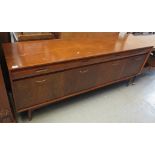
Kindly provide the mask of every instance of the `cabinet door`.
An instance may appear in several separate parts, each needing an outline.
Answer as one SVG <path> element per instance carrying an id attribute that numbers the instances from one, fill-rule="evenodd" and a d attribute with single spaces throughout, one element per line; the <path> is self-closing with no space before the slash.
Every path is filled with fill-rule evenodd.
<path id="1" fill-rule="evenodd" d="M 25 79 L 16 81 L 13 82 L 14 93 L 15 103 L 17 111 L 22 110 L 29 107 L 40 104 L 53 99 L 61 97 L 64 95 L 63 90 L 63 73 L 55 73 L 57 74 L 52 74 L 41 76 L 30 78 Z"/>
<path id="2" fill-rule="evenodd" d="M 147 54 L 142 54 L 144 55 L 140 55 L 132 57 L 126 59 L 126 62 L 125 69 L 124 69 L 122 77 L 125 77 L 135 75 L 140 72 L 140 70 L 146 58 Z"/>
<path id="3" fill-rule="evenodd" d="M 75 69 L 68 71 L 65 72 L 64 78 L 65 82 L 64 91 L 66 95 L 81 91 L 87 89 L 92 88 L 96 86 L 116 80 L 121 78 L 122 72 L 124 68 L 125 62 L 124 60 L 118 60 L 120 61 L 115 61 L 107 62 L 89 66 L 87 67 L 83 67 L 79 69 Z"/>
<path id="4" fill-rule="evenodd" d="M 69 70 L 64 72 L 64 89 L 65 95 L 67 95 L 84 90 L 91 88 L 96 86 L 97 80 L 98 69 L 98 65 L 90 65 L 92 66 L 78 68 L 76 69 Z"/>
<path id="5" fill-rule="evenodd" d="M 125 66 L 125 62 L 123 58 L 122 60 L 117 60 L 104 63 L 98 65 L 98 74 L 96 75 L 97 81 L 98 84 L 102 84 L 107 83 L 120 79 L 122 75 L 123 70 Z"/>

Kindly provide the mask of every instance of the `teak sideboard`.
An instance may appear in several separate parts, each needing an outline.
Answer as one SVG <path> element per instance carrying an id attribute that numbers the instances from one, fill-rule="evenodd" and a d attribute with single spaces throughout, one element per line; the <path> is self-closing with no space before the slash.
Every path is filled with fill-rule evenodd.
<path id="1" fill-rule="evenodd" d="M 116 37 L 103 38 L 100 40 L 95 39 L 91 40 L 80 39 L 74 40 L 66 40 L 62 39 L 54 40 L 33 41 L 25 42 L 3 44 L 3 48 L 9 71 L 15 105 L 17 113 L 28 111 L 29 120 L 31 118 L 31 114 L 33 110 L 66 98 L 90 91 L 114 83 L 125 80 L 129 80 L 141 73 L 142 69 L 150 54 L 152 47 L 151 45 L 144 44 L 144 42 L 129 35 L 124 38 Z"/>

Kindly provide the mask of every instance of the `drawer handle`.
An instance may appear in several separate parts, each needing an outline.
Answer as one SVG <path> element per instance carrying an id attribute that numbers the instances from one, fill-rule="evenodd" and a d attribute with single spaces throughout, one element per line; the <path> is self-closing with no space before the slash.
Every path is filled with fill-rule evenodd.
<path id="1" fill-rule="evenodd" d="M 45 80 L 39 80 L 34 82 L 38 83 L 43 83 L 47 81 Z"/>
<path id="2" fill-rule="evenodd" d="M 80 70 L 80 73 L 87 73 L 88 72 L 88 68 L 87 70 Z"/>
<path id="3" fill-rule="evenodd" d="M 49 71 L 48 70 L 48 69 L 41 69 L 39 70 L 35 71 L 38 73 Z"/>

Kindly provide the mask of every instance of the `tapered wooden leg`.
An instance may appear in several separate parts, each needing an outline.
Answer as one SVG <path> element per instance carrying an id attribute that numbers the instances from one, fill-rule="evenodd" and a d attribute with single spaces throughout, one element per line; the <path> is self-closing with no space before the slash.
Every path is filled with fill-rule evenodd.
<path id="1" fill-rule="evenodd" d="M 30 122 L 32 119 L 32 110 L 28 110 L 28 118 Z"/>

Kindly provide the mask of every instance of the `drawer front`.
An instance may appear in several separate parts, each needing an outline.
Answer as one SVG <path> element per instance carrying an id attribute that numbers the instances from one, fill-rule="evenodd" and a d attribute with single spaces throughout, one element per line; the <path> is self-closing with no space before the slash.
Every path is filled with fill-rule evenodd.
<path id="1" fill-rule="evenodd" d="M 97 80 L 96 76 L 98 73 L 98 65 L 90 65 L 92 66 L 78 68 L 78 69 L 69 70 L 65 71 L 64 78 L 64 91 L 66 95 L 68 95 L 74 93 L 91 88 L 96 86 L 97 82 Z"/>
<path id="2" fill-rule="evenodd" d="M 58 98 L 62 96 L 64 96 L 63 91 L 63 74 L 61 73 L 57 74 L 53 74 L 44 76 L 40 76 L 32 78 L 28 78 L 23 80 L 14 81 L 13 83 L 13 87 L 14 93 L 15 104 L 17 111 L 42 103 L 48 101 L 52 99 Z"/>
<path id="3" fill-rule="evenodd" d="M 99 70 L 97 75 L 96 76 L 97 80 L 97 84 L 105 84 L 113 81 L 118 80 L 121 78 L 123 70 L 124 70 L 125 63 L 124 59 L 120 59 L 122 60 L 117 60 L 105 63 L 98 65 L 98 70 Z"/>
<path id="4" fill-rule="evenodd" d="M 148 49 L 139 49 L 141 50 L 126 51 L 128 52 L 117 53 L 109 55 L 102 56 L 98 57 L 90 58 L 78 60 L 67 62 L 55 64 L 48 65 L 44 65 L 40 67 L 30 68 L 32 69 L 27 69 L 12 71 L 11 74 L 13 80 L 19 79 L 22 78 L 30 77 L 34 76 L 41 75 L 58 71 L 61 71 L 73 68 L 80 67 L 93 64 L 109 61 L 123 58 L 133 56 L 131 55 L 135 55 L 148 52 Z"/>

